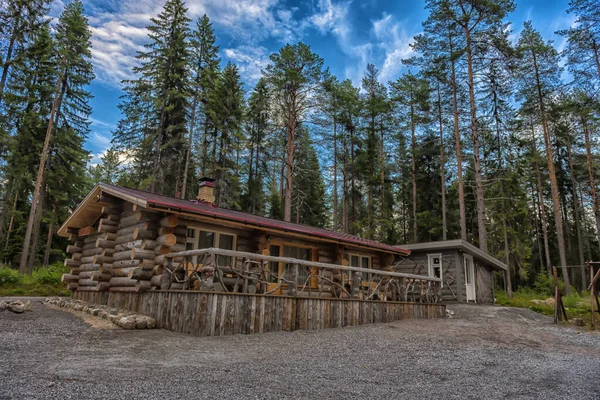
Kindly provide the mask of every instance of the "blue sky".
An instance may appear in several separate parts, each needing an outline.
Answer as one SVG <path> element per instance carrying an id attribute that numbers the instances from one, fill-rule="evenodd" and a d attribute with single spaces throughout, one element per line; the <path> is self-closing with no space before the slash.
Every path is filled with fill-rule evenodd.
<path id="1" fill-rule="evenodd" d="M 350 78 L 357 86 L 367 63 L 374 63 L 380 70 L 382 83 L 397 78 L 403 71 L 400 60 L 411 56 L 410 44 L 415 34 L 421 33 L 421 23 L 427 16 L 423 0 L 315 0 L 303 1 L 281 0 L 188 0 L 189 16 L 194 20 L 206 13 L 212 21 L 221 50 L 222 62 L 232 61 L 239 66 L 248 91 L 259 77 L 261 69 L 267 64 L 269 55 L 288 42 L 304 41 L 325 60 L 325 64 L 341 79 Z M 121 93 L 120 80 L 131 77 L 131 67 L 135 65 L 135 54 L 147 40 L 145 28 L 149 23 L 149 19 L 161 10 L 165 0 L 83 0 L 92 30 L 93 61 L 97 78 L 90 87 L 94 97 L 91 103 L 93 109 L 91 131 L 86 147 L 93 155 L 92 163 L 98 162 L 98 158 L 110 145 L 111 133 L 120 116 L 117 107 Z M 524 21 L 530 19 L 546 39 L 553 39 L 560 50 L 564 45 L 563 39 L 555 36 L 554 31 L 570 26 L 575 19 L 566 13 L 569 0 L 517 0 L 517 10 L 510 15 L 514 38 L 518 37 Z M 61 13 L 63 1 L 54 0 L 51 13 L 54 17 Z"/>

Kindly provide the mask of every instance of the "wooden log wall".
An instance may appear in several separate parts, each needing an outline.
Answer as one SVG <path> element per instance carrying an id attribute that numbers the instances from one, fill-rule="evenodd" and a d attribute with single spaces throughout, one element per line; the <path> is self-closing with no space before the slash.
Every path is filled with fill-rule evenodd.
<path id="1" fill-rule="evenodd" d="M 158 328 L 200 336 L 216 336 L 284 331 L 325 329 L 376 323 L 385 323 L 405 319 L 421 319 L 444 318 L 446 305 L 433 304 L 309 298 L 298 298 L 282 296 L 269 296 L 246 294 L 230 294 L 205 292 L 165 291 L 151 291 L 143 293 L 111 293 L 75 292 L 74 297 L 88 302 L 126 309 L 155 318 Z"/>
<path id="2" fill-rule="evenodd" d="M 71 266 L 70 274 L 63 274 L 62 281 L 68 283 L 68 288 L 72 290 L 91 292 L 104 290 L 108 289 L 107 278 L 102 272 L 102 268 L 110 268 L 112 264 L 114 251 L 114 242 L 116 238 L 117 226 L 120 215 L 120 202 L 115 202 L 102 207 L 100 218 L 93 225 L 79 229 L 77 234 L 72 234 L 73 245 L 67 246 L 67 252 L 71 253 L 71 259 L 65 259 L 65 266 Z"/>

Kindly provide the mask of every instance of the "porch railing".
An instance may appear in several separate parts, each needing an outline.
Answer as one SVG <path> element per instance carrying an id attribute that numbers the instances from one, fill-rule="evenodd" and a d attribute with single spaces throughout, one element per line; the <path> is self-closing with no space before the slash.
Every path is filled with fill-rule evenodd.
<path id="1" fill-rule="evenodd" d="M 160 286 L 161 290 L 186 290 L 252 293 L 267 295 L 309 296 L 388 301 L 407 301 L 429 303 L 441 302 L 441 279 L 422 275 L 395 272 L 392 265 L 389 270 L 371 269 L 311 261 L 287 257 L 273 256 L 214 248 L 209 248 L 166 254 Z M 218 256 L 227 257 L 232 261 L 227 266 L 219 265 Z M 279 268 L 272 271 L 269 264 L 283 265 L 283 274 Z"/>

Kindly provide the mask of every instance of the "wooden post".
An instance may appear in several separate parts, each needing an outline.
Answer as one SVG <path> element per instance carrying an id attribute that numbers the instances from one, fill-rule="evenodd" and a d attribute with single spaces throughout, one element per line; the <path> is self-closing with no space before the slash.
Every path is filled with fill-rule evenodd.
<path id="1" fill-rule="evenodd" d="M 554 282 L 555 301 L 554 308 L 554 323 L 557 324 L 560 317 L 559 306 L 560 308 L 559 303 L 560 299 L 559 298 L 560 294 L 559 292 L 558 283 L 557 270 L 555 266 L 553 266 L 552 269 L 553 276 Z"/>
<path id="2" fill-rule="evenodd" d="M 288 287 L 287 294 L 290 296 L 296 296 L 297 294 L 297 287 L 298 269 L 299 267 L 297 263 L 293 263 L 291 266 L 291 278 L 289 278 L 290 282 L 289 284 L 288 282 Z"/>
<path id="3" fill-rule="evenodd" d="M 595 330 L 595 314 L 594 307 L 595 295 L 595 291 L 594 272 L 593 265 L 589 263 L 590 267 L 590 287 L 591 285 L 590 292 L 590 302 L 591 320 L 591 324 L 590 328 L 591 330 Z"/>
<path id="4" fill-rule="evenodd" d="M 168 258 L 167 265 L 166 269 L 164 267 L 161 283 L 161 290 L 169 290 L 171 285 L 172 280 L 172 276 L 173 260 L 172 258 Z"/>
<path id="5" fill-rule="evenodd" d="M 359 298 L 360 292 L 360 287 L 362 283 L 362 273 L 360 272 L 354 272 L 352 275 L 352 297 L 357 298 Z"/>

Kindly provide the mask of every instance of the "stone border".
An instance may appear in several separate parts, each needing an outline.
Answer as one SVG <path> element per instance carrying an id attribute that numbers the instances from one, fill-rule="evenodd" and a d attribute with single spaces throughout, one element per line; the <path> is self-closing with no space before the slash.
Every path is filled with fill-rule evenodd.
<path id="1" fill-rule="evenodd" d="M 43 304 L 54 305 L 61 308 L 69 308 L 75 311 L 82 311 L 91 315 L 107 320 L 124 329 L 132 330 L 133 329 L 152 329 L 156 327 L 156 319 L 140 314 L 135 313 L 122 309 L 113 308 L 103 305 L 90 304 L 82 300 L 78 300 L 67 298 L 52 297 L 45 300 Z"/>

